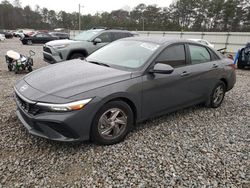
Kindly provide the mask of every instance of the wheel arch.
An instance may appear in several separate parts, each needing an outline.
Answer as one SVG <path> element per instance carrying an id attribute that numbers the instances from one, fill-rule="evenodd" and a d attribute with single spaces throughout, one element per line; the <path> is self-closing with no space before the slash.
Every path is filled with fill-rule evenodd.
<path id="1" fill-rule="evenodd" d="M 71 50 L 68 55 L 67 58 L 67 60 L 69 60 L 73 54 L 78 53 L 83 54 L 85 58 L 86 57 L 88 56 L 88 53 L 86 49 L 73 49 L 75 50 Z"/>
<path id="2" fill-rule="evenodd" d="M 227 91 L 228 87 L 228 82 L 225 78 L 221 78 L 220 81 L 221 81 L 225 84 L 226 88 Z"/>
<path id="3" fill-rule="evenodd" d="M 104 99 L 103 98 L 103 102 L 100 108 L 106 104 L 113 101 L 121 101 L 126 103 L 127 104 L 128 104 L 132 111 L 134 116 L 133 119 L 134 119 L 134 123 L 136 123 L 136 120 L 137 122 L 139 116 L 140 116 L 139 112 L 139 108 L 135 101 L 136 100 L 132 100 L 134 99 L 128 95 L 121 93 L 116 93 L 116 94 L 109 96 Z"/>

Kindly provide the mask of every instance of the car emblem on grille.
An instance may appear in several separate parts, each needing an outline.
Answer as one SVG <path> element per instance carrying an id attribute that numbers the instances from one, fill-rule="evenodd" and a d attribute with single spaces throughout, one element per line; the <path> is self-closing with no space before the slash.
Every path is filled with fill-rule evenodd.
<path id="1" fill-rule="evenodd" d="M 24 84 L 26 85 L 24 85 L 18 90 L 21 92 L 25 91 L 28 87 L 28 85 Z"/>

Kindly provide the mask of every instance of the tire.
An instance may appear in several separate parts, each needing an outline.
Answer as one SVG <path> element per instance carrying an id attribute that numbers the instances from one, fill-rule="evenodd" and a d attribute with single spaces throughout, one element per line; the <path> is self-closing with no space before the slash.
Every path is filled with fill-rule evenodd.
<path id="1" fill-rule="evenodd" d="M 71 55 L 70 58 L 71 59 L 83 59 L 86 57 L 81 53 L 75 53 Z"/>
<path id="2" fill-rule="evenodd" d="M 30 72 L 34 71 L 33 70 L 33 69 L 30 65 L 28 68 L 29 73 Z"/>
<path id="3" fill-rule="evenodd" d="M 13 65 L 12 64 L 8 64 L 8 70 L 11 71 L 13 70 Z"/>
<path id="4" fill-rule="evenodd" d="M 25 44 L 32 45 L 32 40 L 27 40 L 27 43 Z"/>
<path id="5" fill-rule="evenodd" d="M 122 141 L 123 141 L 126 136 L 130 131 L 133 125 L 134 120 L 134 116 L 132 111 L 129 105 L 126 103 L 122 101 L 111 101 L 103 106 L 97 113 L 93 121 L 91 129 L 90 137 L 93 142 L 99 145 L 110 145 L 118 143 Z M 115 116 L 116 114 L 116 119 L 111 119 Z"/>
<path id="6" fill-rule="evenodd" d="M 237 68 L 240 69 L 244 69 L 244 66 L 240 64 L 237 64 Z"/>
<path id="7" fill-rule="evenodd" d="M 215 86 L 213 90 L 212 91 L 211 95 L 209 97 L 208 101 L 206 102 L 206 106 L 212 108 L 218 108 L 222 103 L 225 95 L 226 89 L 225 83 L 221 81 L 219 81 Z"/>

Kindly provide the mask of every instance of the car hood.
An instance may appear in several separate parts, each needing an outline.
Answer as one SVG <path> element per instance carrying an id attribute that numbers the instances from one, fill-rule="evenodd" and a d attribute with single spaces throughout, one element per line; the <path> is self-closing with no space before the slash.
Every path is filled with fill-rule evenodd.
<path id="1" fill-rule="evenodd" d="M 76 59 L 74 60 L 68 61 L 53 65 L 48 66 L 40 69 L 31 73 L 24 77 L 25 82 L 33 88 L 47 94 L 57 96 L 57 97 L 68 98 L 81 93 L 91 90 L 95 89 L 131 78 L 131 72 L 125 71 L 120 70 L 108 67 L 98 65 L 80 60 Z"/>
<path id="2" fill-rule="evenodd" d="M 55 46 L 59 45 L 72 44 L 79 43 L 83 41 L 77 41 L 66 39 L 62 39 L 64 40 L 59 40 L 51 41 L 45 44 L 48 46 Z"/>

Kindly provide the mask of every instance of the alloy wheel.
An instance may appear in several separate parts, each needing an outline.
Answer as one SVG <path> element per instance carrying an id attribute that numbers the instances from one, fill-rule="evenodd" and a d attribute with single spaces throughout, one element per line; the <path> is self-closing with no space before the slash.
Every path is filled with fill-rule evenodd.
<path id="1" fill-rule="evenodd" d="M 123 134 L 126 129 L 128 121 L 127 120 L 127 116 L 124 112 L 124 111 L 118 108 L 113 108 L 104 112 L 100 118 L 98 124 L 98 131 L 101 136 L 106 139 L 111 140 L 109 139 L 114 139 L 118 137 Z"/>
<path id="2" fill-rule="evenodd" d="M 224 97 L 224 89 L 223 85 L 219 85 L 215 90 L 213 96 L 213 103 L 216 105 L 221 103 Z"/>

